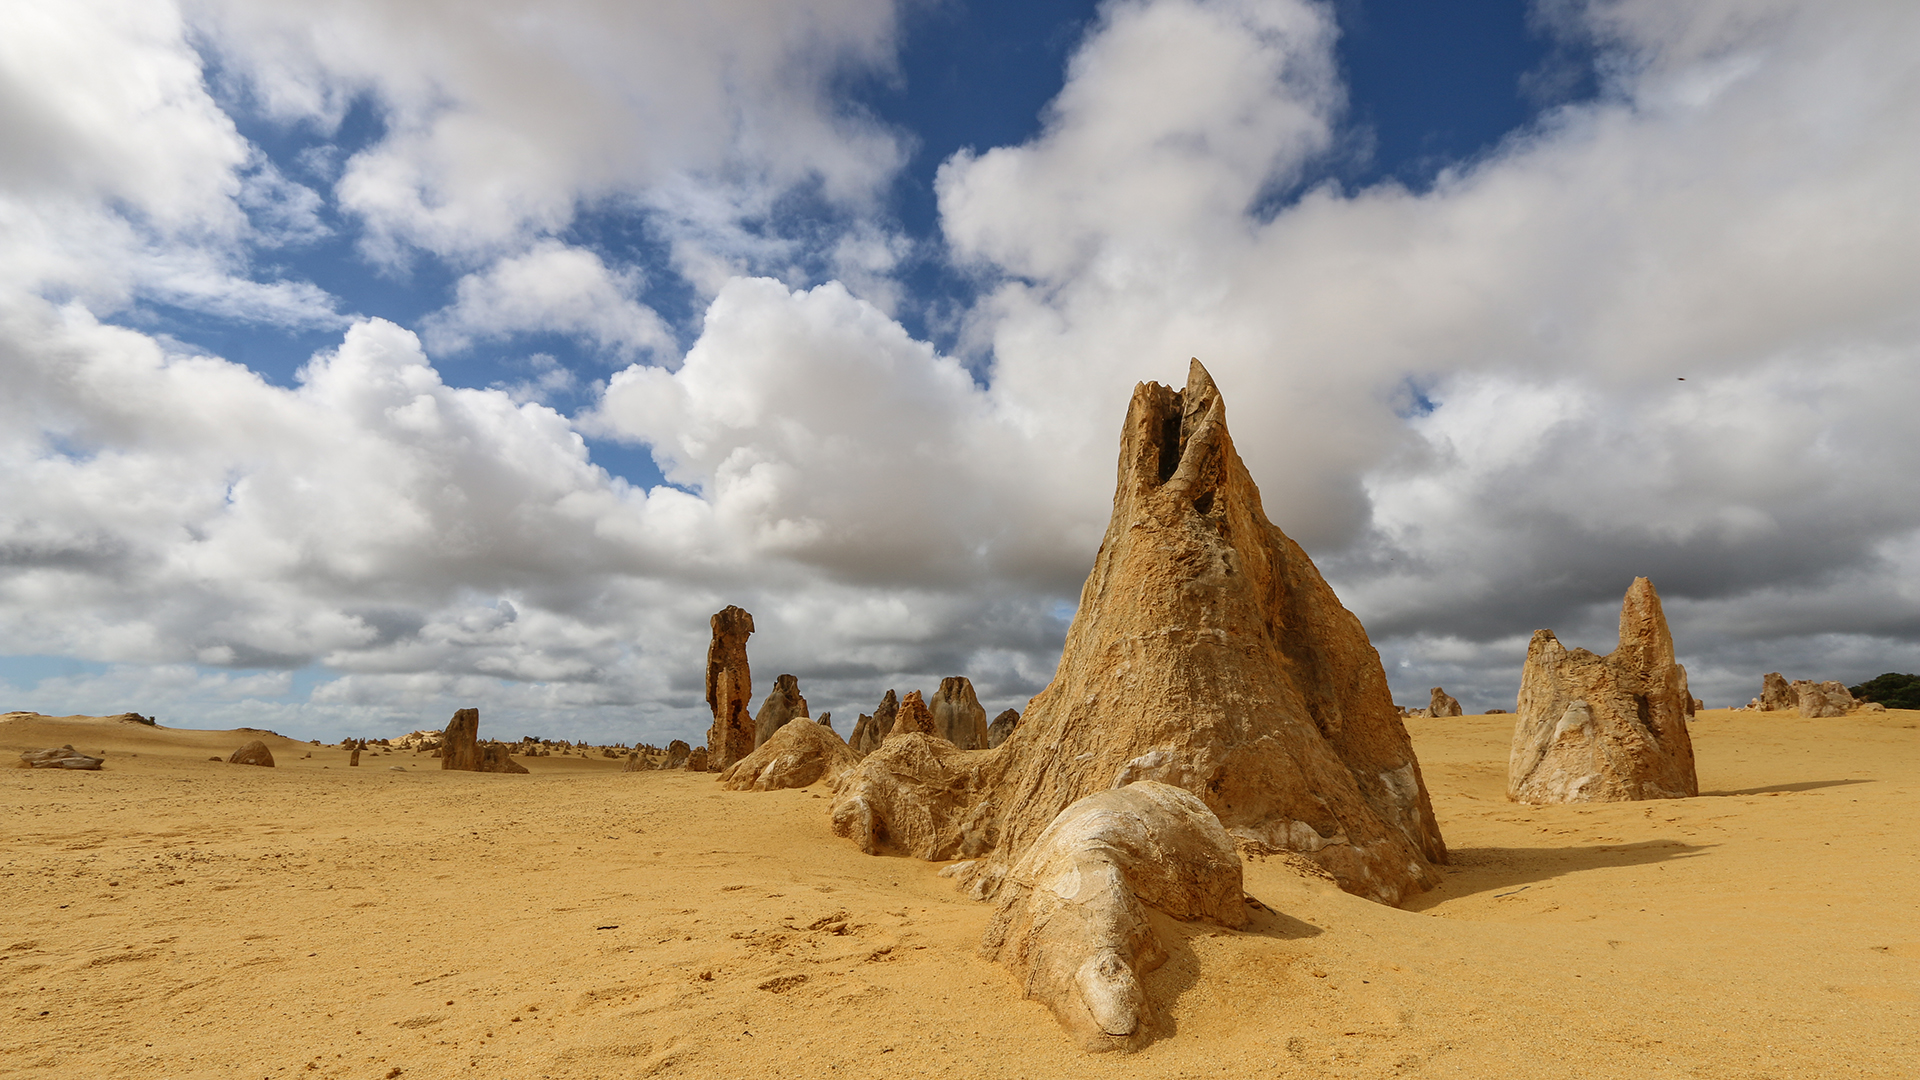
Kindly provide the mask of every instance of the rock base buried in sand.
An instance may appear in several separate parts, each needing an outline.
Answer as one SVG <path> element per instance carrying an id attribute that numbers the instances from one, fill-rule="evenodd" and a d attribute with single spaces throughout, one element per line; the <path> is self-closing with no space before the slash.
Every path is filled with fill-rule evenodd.
<path id="1" fill-rule="evenodd" d="M 794 718 L 779 729 L 762 745 L 721 773 L 720 782 L 726 790 L 768 791 L 809 786 L 823 779 L 833 783 L 846 771 L 858 763 L 859 759 L 835 731 L 802 715 Z"/>
<path id="2" fill-rule="evenodd" d="M 1699 793 L 1687 720 L 1692 704 L 1685 671 L 1678 663 L 1658 595 L 1648 578 L 1635 578 L 1622 604 L 1618 647 L 1604 658 L 1584 649 L 1566 649 L 1549 629 L 1534 632 L 1523 670 L 1510 753 L 1508 795 L 1516 801 L 1538 804 L 1622 801 L 1690 797 Z"/>
<path id="3" fill-rule="evenodd" d="M 699 772 L 703 773 L 710 771 L 710 755 L 706 747 L 694 747 L 690 752 L 684 766 L 685 771 Z"/>
<path id="4" fill-rule="evenodd" d="M 62 747 L 25 751 L 20 754 L 20 767 L 38 769 L 100 770 L 104 758 L 93 757 L 77 751 L 70 744 Z"/>
<path id="5" fill-rule="evenodd" d="M 240 747 L 227 759 L 228 763 L 269 767 L 275 767 L 275 763 L 269 749 L 262 740 L 254 740 Z"/>
<path id="6" fill-rule="evenodd" d="M 1168 957 L 1145 910 L 1150 906 L 1180 920 L 1201 919 L 1236 928 L 1247 922 L 1241 860 L 1233 842 L 1203 801 L 1183 789 L 1148 781 L 1088 796 L 1063 810 L 1005 876 L 995 913 L 983 937 L 980 954 L 1009 968 L 1021 982 L 1023 996 L 1045 1002 L 1071 1037 L 1089 1051 L 1137 1048 L 1153 1036 L 1156 1011 L 1142 980 Z"/>
<path id="7" fill-rule="evenodd" d="M 683 740 L 675 739 L 668 744 L 666 756 L 661 768 L 667 770 L 684 768 L 692 751 L 688 743 Z"/>

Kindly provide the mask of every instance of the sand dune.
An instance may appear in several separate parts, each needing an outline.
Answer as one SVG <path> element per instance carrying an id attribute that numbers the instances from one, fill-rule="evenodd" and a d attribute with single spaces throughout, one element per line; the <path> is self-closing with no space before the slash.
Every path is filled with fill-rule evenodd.
<path id="1" fill-rule="evenodd" d="M 1171 1006 L 1174 1033 L 1136 1054 L 1089 1057 L 1070 1044 L 1041 1004 L 1017 999 L 1007 974 L 973 955 L 990 909 L 957 896 L 932 863 L 865 855 L 829 834 L 820 790 L 729 794 L 704 775 L 618 772 L 620 761 L 558 756 L 526 760 L 529 777 L 442 772 L 431 757 L 368 754 L 352 769 L 342 751 L 249 732 L 188 731 L 82 718 L 0 720 L 0 751 L 68 743 L 108 759 L 98 774 L 0 769 L 0 1076 L 49 1077 L 1085 1076 L 1910 1077 L 1920 1048 L 1920 712 L 1827 719 L 1712 711 L 1694 723 L 1702 797 L 1645 803 L 1526 807 L 1503 798 L 1510 715 L 1408 721 L 1454 861 L 1442 886 L 1400 911 L 1364 901 L 1270 859 L 1247 866 L 1248 891 L 1272 909 L 1243 931 L 1168 924 L 1175 957 L 1148 981 Z M 274 770 L 209 762 L 260 736 L 280 762 Z"/>

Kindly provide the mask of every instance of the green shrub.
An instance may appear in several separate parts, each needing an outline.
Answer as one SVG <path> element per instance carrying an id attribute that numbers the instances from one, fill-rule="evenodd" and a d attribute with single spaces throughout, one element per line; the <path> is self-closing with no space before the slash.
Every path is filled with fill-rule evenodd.
<path id="1" fill-rule="evenodd" d="M 1895 673 L 1890 672 L 1880 675 L 1857 686 L 1848 688 L 1857 699 L 1877 702 L 1891 709 L 1909 709 L 1920 710 L 1920 675 Z"/>

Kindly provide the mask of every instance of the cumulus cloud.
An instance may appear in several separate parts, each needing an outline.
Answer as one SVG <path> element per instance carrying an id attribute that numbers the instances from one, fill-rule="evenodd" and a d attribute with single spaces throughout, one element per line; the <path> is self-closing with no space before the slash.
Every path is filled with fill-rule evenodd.
<path id="1" fill-rule="evenodd" d="M 1855 678 L 1920 657 L 1920 443 L 1902 410 L 1920 388 L 1919 147 L 1920 77 L 1910 51 L 1920 14 L 1882 3 L 1556 4 L 1557 26 L 1602 50 L 1603 94 L 1556 110 L 1420 192 L 1389 183 L 1355 191 L 1314 179 L 1345 132 L 1333 20 L 1304 0 L 1115 0 L 1087 34 L 1035 139 L 955 156 L 939 173 L 940 220 L 954 259 L 987 287 L 965 314 L 956 356 L 915 339 L 892 317 L 905 241 L 863 215 L 900 160 L 895 138 L 831 100 L 835 74 L 889 65 L 894 13 L 878 2 L 603 5 L 364 5 L 337 0 L 291 7 L 204 2 L 187 9 L 232 77 L 272 116 L 336 137 L 354 100 L 376 101 L 385 122 L 322 193 L 267 170 L 208 95 L 181 22 L 163 7 L 118 22 L 104 9 L 9 8 L 0 122 L 50 157 L 0 163 L 0 227 L 20 251 L 0 271 L 0 651 L 81 657 L 118 666 L 88 680 L 17 688 L 19 701 L 137 691 L 295 730 L 378 732 L 440 720 L 459 704 L 617 738 L 697 733 L 706 614 L 732 602 L 756 613 L 755 670 L 799 673 L 815 708 L 868 708 L 879 692 L 967 672 L 996 710 L 1043 686 L 1108 511 L 1116 430 L 1136 379 L 1178 380 L 1190 355 L 1209 364 L 1271 517 L 1308 547 L 1374 633 L 1403 701 L 1441 682 L 1475 707 L 1508 706 L 1530 629 L 1603 650 L 1629 578 L 1653 575 L 1699 692 L 1730 704 L 1762 670 Z M 343 219 L 389 264 L 432 255 L 465 276 L 421 330 L 434 353 L 557 333 L 633 362 L 572 418 L 538 402 L 574 376 L 537 358 L 524 385 L 452 387 L 409 328 L 358 317 L 287 386 L 100 320 L 134 296 L 180 296 L 225 318 L 327 326 L 336 305 L 314 285 L 248 275 L 249 251 L 310 243 Z M 666 265 L 708 303 L 685 357 L 641 298 L 642 272 L 557 235 L 588 205 L 641 214 L 671 250 Z M 642 492 L 593 464 L 588 437 L 648 448 L 669 484 Z M 831 206 L 819 236 L 753 224 L 793 190 Z M 15 43 L 86 32 L 101 53 L 66 69 Z M 113 139 L 112 124 L 143 115 L 180 138 Z"/>
<path id="2" fill-rule="evenodd" d="M 459 352 L 479 340 L 499 340 L 519 333 L 548 332 L 572 335 L 587 340 L 599 349 L 615 353 L 655 352 L 669 358 L 676 352 L 673 335 L 655 311 L 633 298 L 642 284 L 638 272 L 612 270 L 593 252 L 546 239 L 523 254 L 499 260 L 484 272 L 466 276 L 457 284 L 455 303 L 425 320 L 426 340 L 439 352 Z"/>

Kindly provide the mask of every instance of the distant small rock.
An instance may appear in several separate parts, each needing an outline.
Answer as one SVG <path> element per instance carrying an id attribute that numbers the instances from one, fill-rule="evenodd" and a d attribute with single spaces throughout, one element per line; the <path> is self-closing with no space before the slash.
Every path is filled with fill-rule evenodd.
<path id="1" fill-rule="evenodd" d="M 1857 704 L 1851 693 L 1842 683 L 1835 681 L 1814 682 L 1809 680 L 1795 680 L 1790 685 L 1795 694 L 1797 706 L 1800 716 L 1810 718 L 1826 718 L 1843 716 Z"/>
<path id="2" fill-rule="evenodd" d="M 236 750 L 226 761 L 231 764 L 262 766 L 271 768 L 276 766 L 267 744 L 260 740 L 252 740 Z"/>
<path id="3" fill-rule="evenodd" d="M 1876 713 L 1885 713 L 1887 710 L 1884 704 L 1877 702 L 1866 702 L 1861 707 L 1861 712 Z"/>
<path id="4" fill-rule="evenodd" d="M 700 772 L 710 772 L 710 755 L 707 747 L 694 747 L 687 757 L 684 767 L 685 771 Z"/>
<path id="5" fill-rule="evenodd" d="M 1486 710 L 1486 715 L 1498 715 L 1505 714 L 1509 711 L 1501 708 L 1494 708 Z"/>
<path id="6" fill-rule="evenodd" d="M 1430 689 L 1430 703 L 1427 713 L 1430 717 L 1457 717 L 1463 715 L 1462 708 L 1458 700 L 1447 694 L 1442 687 L 1435 687 Z"/>
<path id="7" fill-rule="evenodd" d="M 70 744 L 63 747 L 24 751 L 20 755 L 20 768 L 53 768 L 75 770 L 100 770 L 104 758 L 93 757 L 77 751 Z"/>
<path id="8" fill-rule="evenodd" d="M 818 724 L 825 727 L 832 728 L 830 711 L 824 711 L 817 720 Z"/>
<path id="9" fill-rule="evenodd" d="M 1013 709 L 1007 709 L 997 716 L 987 729 L 987 748 L 998 748 L 1016 729 L 1020 719 L 1020 713 Z"/>
<path id="10" fill-rule="evenodd" d="M 1760 711 L 1783 711 L 1798 708 L 1798 697 L 1791 686 L 1781 673 L 1771 672 L 1763 675 L 1763 690 L 1761 696 L 1756 700 Z"/>
<path id="11" fill-rule="evenodd" d="M 685 740 L 674 739 L 668 744 L 665 761 L 661 767 L 668 770 L 684 768 L 691 754 L 691 748 Z"/>

